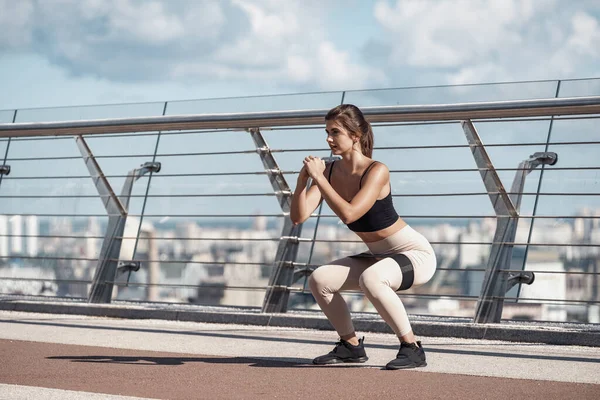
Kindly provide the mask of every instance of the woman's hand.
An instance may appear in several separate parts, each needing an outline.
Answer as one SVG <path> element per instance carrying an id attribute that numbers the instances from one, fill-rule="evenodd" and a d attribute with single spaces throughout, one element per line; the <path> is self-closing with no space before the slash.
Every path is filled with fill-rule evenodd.
<path id="1" fill-rule="evenodd" d="M 321 176 L 322 176 L 325 169 L 325 162 L 317 157 L 312 156 L 308 156 L 303 160 L 304 168 L 308 174 L 311 178 L 316 179 Z"/>

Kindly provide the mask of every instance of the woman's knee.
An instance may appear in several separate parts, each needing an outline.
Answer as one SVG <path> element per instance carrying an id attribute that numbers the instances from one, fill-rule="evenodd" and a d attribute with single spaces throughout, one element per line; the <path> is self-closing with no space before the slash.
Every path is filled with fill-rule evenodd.
<path id="1" fill-rule="evenodd" d="M 312 272 L 308 279 L 308 284 L 311 291 L 314 295 L 318 294 L 323 295 L 326 290 L 329 286 L 329 282 L 328 275 L 329 277 L 326 266 L 321 266 Z"/>
<path id="2" fill-rule="evenodd" d="M 373 269 L 369 268 L 366 271 L 362 273 L 359 279 L 359 285 L 363 292 L 368 293 L 375 293 L 384 286 L 389 286 L 389 282 L 382 276 Z"/>
<path id="3" fill-rule="evenodd" d="M 391 288 L 394 290 L 401 284 L 402 279 L 402 275 L 397 265 L 391 264 L 388 259 L 380 261 L 364 271 L 359 278 L 359 284 L 364 293 L 369 293 L 376 294 L 380 289 Z"/>

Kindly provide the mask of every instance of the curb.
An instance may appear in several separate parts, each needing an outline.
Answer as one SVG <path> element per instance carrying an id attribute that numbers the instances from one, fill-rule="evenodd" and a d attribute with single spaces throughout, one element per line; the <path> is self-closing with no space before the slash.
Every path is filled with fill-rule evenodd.
<path id="1" fill-rule="evenodd" d="M 212 311 L 201 307 L 191 310 L 175 305 L 163 305 L 161 309 L 154 305 L 137 305 L 93 304 L 73 302 L 66 303 L 13 300 L 0 300 L 0 310 L 38 313 L 65 314 L 130 319 L 151 319 L 177 321 L 283 327 L 320 330 L 333 330 L 328 320 L 320 313 L 289 312 L 284 314 L 264 314 L 254 310 L 227 309 L 223 307 L 215 307 Z M 557 345 L 574 345 L 600 347 L 600 327 L 592 328 L 588 325 L 577 326 L 573 324 L 569 326 L 561 326 L 548 323 L 517 323 L 505 322 L 497 324 L 474 324 L 467 320 L 456 322 L 445 322 L 440 318 L 411 316 L 411 324 L 415 333 L 420 336 L 497 340 L 515 342 L 542 343 Z M 357 331 L 383 333 L 393 333 L 390 327 L 376 315 L 358 316 L 352 320 Z"/>

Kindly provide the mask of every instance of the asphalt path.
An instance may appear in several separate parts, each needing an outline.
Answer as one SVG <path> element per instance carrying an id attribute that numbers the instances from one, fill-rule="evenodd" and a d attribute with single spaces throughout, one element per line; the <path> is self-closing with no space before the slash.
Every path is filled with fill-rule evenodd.
<path id="1" fill-rule="evenodd" d="M 417 370 L 387 371 L 382 367 L 396 355 L 397 343 L 393 335 L 368 333 L 365 340 L 369 361 L 359 365 L 313 366 L 310 359 L 332 349 L 336 338 L 333 332 L 298 329 L 148 320 L 123 320 L 66 315 L 0 312 L 0 399 L 96 399 L 152 398 L 157 399 L 237 399 L 361 398 L 460 399 L 596 399 L 600 398 L 600 348 L 429 337 L 421 338 L 427 353 L 428 366 Z"/>

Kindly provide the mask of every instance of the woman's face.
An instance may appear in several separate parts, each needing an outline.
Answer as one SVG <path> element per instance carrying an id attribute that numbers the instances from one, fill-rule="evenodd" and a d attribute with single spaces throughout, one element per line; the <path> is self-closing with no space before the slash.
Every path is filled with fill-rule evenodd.
<path id="1" fill-rule="evenodd" d="M 339 155 L 352 150 L 355 140 L 344 128 L 344 127 L 335 120 L 326 120 L 326 126 L 327 138 L 326 140 L 331 150 L 334 155 Z"/>

